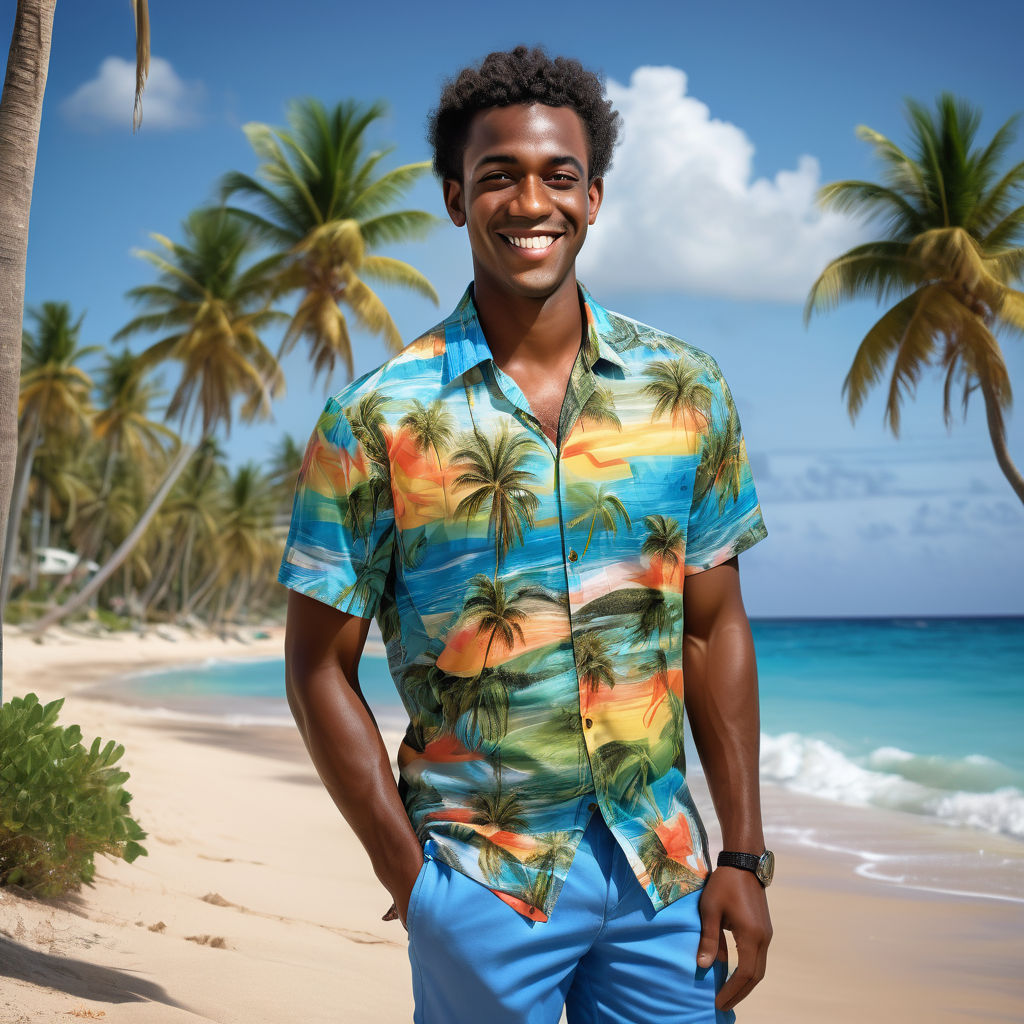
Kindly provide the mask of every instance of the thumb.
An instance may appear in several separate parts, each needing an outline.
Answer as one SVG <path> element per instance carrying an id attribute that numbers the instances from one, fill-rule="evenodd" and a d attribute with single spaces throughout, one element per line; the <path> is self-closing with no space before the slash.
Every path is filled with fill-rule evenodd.
<path id="1" fill-rule="evenodd" d="M 722 936 L 721 929 L 721 913 L 716 910 L 710 910 L 701 915 L 701 935 L 697 951 L 697 963 L 700 968 L 709 968 L 719 951 Z"/>

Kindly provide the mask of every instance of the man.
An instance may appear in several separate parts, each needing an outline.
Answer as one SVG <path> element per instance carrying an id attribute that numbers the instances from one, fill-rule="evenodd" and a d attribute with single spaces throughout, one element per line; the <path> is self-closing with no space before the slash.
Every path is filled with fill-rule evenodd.
<path id="1" fill-rule="evenodd" d="M 328 791 L 361 840 L 408 933 L 417 1022 L 551 1022 L 565 1009 L 570 1022 L 723 1022 L 763 975 L 771 929 L 765 896 L 772 858 L 763 845 L 757 776 L 759 724 L 754 650 L 740 592 L 737 555 L 766 535 L 734 403 L 715 359 L 695 347 L 605 309 L 575 279 L 575 260 L 598 213 L 619 122 L 596 77 L 573 61 L 521 48 L 491 55 L 446 85 L 429 134 L 449 216 L 468 233 L 475 275 L 454 313 L 382 366 L 329 398 L 306 449 L 279 580 L 290 588 L 286 642 L 287 694 L 298 725 Z M 356 669 L 373 615 L 386 641 L 390 668 L 411 723 L 398 752 L 400 782 L 394 782 L 386 749 L 359 688 Z M 729 865 L 712 870 L 707 838 L 683 776 L 683 677 L 686 709 L 720 822 Z M 735 935 L 739 964 L 727 982 L 724 928 Z"/>

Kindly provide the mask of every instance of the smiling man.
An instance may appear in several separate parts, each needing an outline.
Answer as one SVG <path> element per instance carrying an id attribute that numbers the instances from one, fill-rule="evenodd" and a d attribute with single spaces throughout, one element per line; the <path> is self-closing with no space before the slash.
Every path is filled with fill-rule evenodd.
<path id="1" fill-rule="evenodd" d="M 390 360 L 329 398 L 307 445 L 278 580 L 290 588 L 285 655 L 289 704 L 324 784 L 364 845 L 408 932 L 417 1023 L 556 1024 L 564 1008 L 570 1022 L 723 1022 L 763 976 L 771 928 L 765 895 L 774 863 L 762 835 L 758 779 L 759 716 L 754 648 L 741 596 L 737 555 L 766 536 L 736 409 L 716 359 L 690 344 L 606 309 L 575 279 L 575 260 L 598 213 L 619 122 L 596 77 L 577 62 L 520 47 L 464 70 L 446 86 L 429 125 L 435 165 L 451 220 L 467 231 L 475 275 L 453 313 Z M 399 782 L 357 679 L 359 661 L 371 618 L 377 617 L 409 726 L 398 752 Z M 686 784 L 683 736 L 688 717 L 726 846 L 713 866 L 705 830 Z M 739 963 L 728 981 L 725 929 L 735 938 Z"/>

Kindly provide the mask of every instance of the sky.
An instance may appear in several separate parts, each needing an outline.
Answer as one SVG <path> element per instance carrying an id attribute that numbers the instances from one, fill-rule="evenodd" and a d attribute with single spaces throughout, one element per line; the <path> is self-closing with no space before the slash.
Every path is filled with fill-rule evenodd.
<path id="1" fill-rule="evenodd" d="M 580 256 L 578 275 L 604 306 L 662 329 L 714 355 L 736 401 L 768 536 L 739 558 L 744 601 L 751 617 L 1024 614 L 1024 510 L 995 462 L 979 391 L 948 432 L 942 420 L 941 371 L 933 366 L 904 405 L 899 439 L 883 427 L 885 388 L 876 389 L 852 422 L 841 389 L 860 340 L 882 311 L 868 300 L 802 320 L 807 290 L 828 260 L 871 236 L 870 225 L 819 210 L 814 192 L 828 180 L 880 177 L 869 148 L 854 132 L 863 123 L 899 142 L 906 140 L 905 98 L 931 105 L 942 91 L 950 91 L 983 109 L 982 140 L 1024 105 L 1018 49 L 1024 13 L 1019 3 L 979 0 L 965 19 L 962 3 L 892 0 L 849 5 L 675 2 L 519 4 L 503 8 L 445 4 L 342 5 L 328 0 L 252 1 L 244 10 L 197 0 L 150 0 L 153 57 L 139 133 L 131 133 L 135 30 L 128 0 L 57 5 L 30 220 L 26 306 L 65 300 L 83 320 L 82 342 L 118 349 L 111 336 L 139 311 L 124 293 L 155 278 L 138 250 L 157 247 L 152 232 L 178 240 L 188 212 L 213 200 L 216 183 L 230 169 L 255 174 L 258 162 L 241 128 L 250 121 L 285 126 L 290 100 L 385 100 L 389 111 L 369 135 L 374 148 L 392 147 L 381 168 L 429 159 L 424 124 L 445 79 L 494 50 L 539 43 L 601 72 L 625 129 L 606 180 L 605 204 Z M 473 276 L 464 232 L 445 222 L 427 240 L 380 250 L 413 263 L 434 283 L 441 305 L 396 289 L 379 289 L 407 342 L 445 317 Z M 268 422 L 235 422 L 223 444 L 232 466 L 264 462 L 286 432 L 303 447 L 327 395 L 347 383 L 342 367 L 330 380 L 315 380 L 301 345 L 282 361 L 289 387 Z M 353 329 L 357 376 L 389 356 L 380 340 Z M 439 184 L 428 174 L 409 195 L 407 205 L 445 216 Z M 1024 338 L 1001 335 L 1011 381 L 1024 391 Z M 1019 409 L 1007 413 L 1010 456 L 1024 469 L 1024 423 Z M 168 396 L 178 376 L 170 366 L 162 376 Z M 1011 159 L 1024 160 L 1024 125 Z M 140 335 L 130 345 L 137 352 L 157 338 Z M 9 32 L 15 7 L 9 4 L 0 26 Z M 276 351 L 280 331 L 264 339 Z"/>

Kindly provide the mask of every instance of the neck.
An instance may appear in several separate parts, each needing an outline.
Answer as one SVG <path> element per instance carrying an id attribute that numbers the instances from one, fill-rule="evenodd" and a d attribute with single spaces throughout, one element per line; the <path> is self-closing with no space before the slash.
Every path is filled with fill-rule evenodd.
<path id="1" fill-rule="evenodd" d="M 574 358 L 582 338 L 583 315 L 574 271 L 569 273 L 555 292 L 543 297 L 517 296 L 493 288 L 487 279 L 478 275 L 474 280 L 473 298 L 484 335 L 496 363 L 504 369 L 511 364 L 529 363 L 538 366 L 558 367 L 570 356 Z"/>

